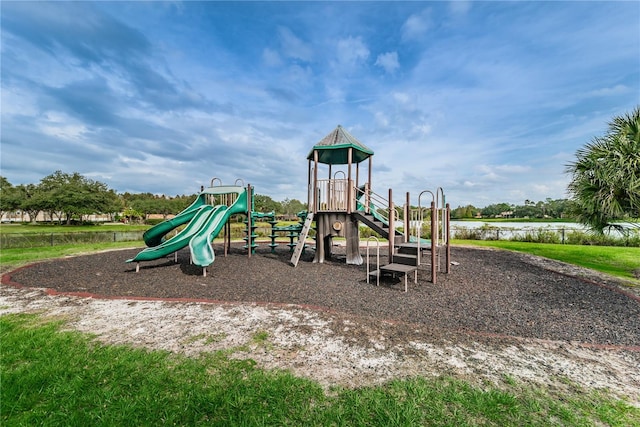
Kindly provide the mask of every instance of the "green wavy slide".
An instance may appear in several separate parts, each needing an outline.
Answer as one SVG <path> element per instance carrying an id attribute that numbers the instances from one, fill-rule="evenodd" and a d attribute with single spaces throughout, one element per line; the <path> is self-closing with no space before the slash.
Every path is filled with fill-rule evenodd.
<path id="1" fill-rule="evenodd" d="M 133 258 L 125 262 L 149 261 L 167 256 L 189 245 L 191 253 L 192 263 L 205 268 L 213 263 L 215 256 L 211 243 L 217 236 L 229 218 L 235 214 L 246 213 L 248 206 L 246 189 L 240 187 L 216 187 L 207 189 L 200 194 L 194 203 L 174 218 L 163 222 L 148 230 L 144 242 L 158 243 L 157 245 L 144 249 Z M 222 205 L 212 206 L 205 203 L 205 194 L 224 194 L 233 193 L 239 194 L 236 200 L 231 206 Z M 163 234 L 188 221 L 187 226 L 173 237 L 167 240 L 162 240 Z"/>

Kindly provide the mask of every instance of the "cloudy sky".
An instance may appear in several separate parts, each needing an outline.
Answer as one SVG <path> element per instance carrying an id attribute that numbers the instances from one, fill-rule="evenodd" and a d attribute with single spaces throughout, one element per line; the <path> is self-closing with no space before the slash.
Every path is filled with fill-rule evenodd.
<path id="1" fill-rule="evenodd" d="M 577 149 L 605 132 L 611 118 L 631 111 L 640 101 L 640 2 L 624 2 L 251 2 L 1 2 L 1 174 L 13 184 L 34 183 L 57 170 L 103 182 L 118 192 L 149 192 L 168 195 L 192 194 L 216 176 L 229 185 L 239 178 L 278 201 L 295 198 L 306 202 L 307 155 L 311 147 L 340 124 L 373 151 L 373 190 L 383 194 L 391 187 L 402 202 L 403 193 L 443 187 L 452 206 L 471 204 L 480 207 L 499 202 L 523 204 L 525 199 L 567 198 L 565 165 L 573 159 Z"/>

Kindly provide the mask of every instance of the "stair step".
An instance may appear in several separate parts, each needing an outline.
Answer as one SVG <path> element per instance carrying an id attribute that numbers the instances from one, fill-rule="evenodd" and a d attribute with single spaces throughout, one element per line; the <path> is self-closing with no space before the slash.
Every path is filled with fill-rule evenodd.
<path id="1" fill-rule="evenodd" d="M 393 255 L 393 259 L 394 263 L 408 265 L 413 266 L 417 266 L 418 258 L 417 260 L 417 255 L 398 253 L 397 253 Z"/>
<path id="2" fill-rule="evenodd" d="M 418 248 L 418 244 L 413 242 L 409 242 L 407 243 L 403 242 L 401 243 L 396 243 L 395 246 L 400 252 L 405 253 L 417 253 Z M 430 251 L 431 249 L 430 245 L 421 244 L 419 247 L 421 251 Z"/>
<path id="3" fill-rule="evenodd" d="M 400 254 L 417 256 L 418 249 L 416 248 L 408 247 L 404 247 L 400 245 L 396 244 L 395 246 L 397 249 L 397 254 Z"/>
<path id="4" fill-rule="evenodd" d="M 402 274 L 404 277 L 404 292 L 407 292 L 408 286 L 408 274 L 414 271 L 414 282 L 417 283 L 417 267 L 403 264 L 396 263 L 392 263 L 387 265 L 379 267 L 381 274 L 387 273 L 396 274 Z"/>
<path id="5" fill-rule="evenodd" d="M 417 267 L 398 263 L 393 263 L 380 267 L 380 271 L 383 273 L 387 272 L 388 273 L 398 273 L 407 274 L 416 270 L 417 270 Z"/>

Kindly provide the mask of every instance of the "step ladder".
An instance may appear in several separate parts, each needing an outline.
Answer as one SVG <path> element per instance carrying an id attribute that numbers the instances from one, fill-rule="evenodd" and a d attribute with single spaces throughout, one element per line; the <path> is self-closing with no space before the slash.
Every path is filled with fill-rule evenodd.
<path id="1" fill-rule="evenodd" d="M 313 214 L 311 211 L 307 216 L 304 223 L 302 230 L 300 232 L 296 246 L 290 261 L 291 264 L 295 267 L 297 266 L 299 259 L 305 247 L 305 242 L 312 224 L 313 218 Z"/>

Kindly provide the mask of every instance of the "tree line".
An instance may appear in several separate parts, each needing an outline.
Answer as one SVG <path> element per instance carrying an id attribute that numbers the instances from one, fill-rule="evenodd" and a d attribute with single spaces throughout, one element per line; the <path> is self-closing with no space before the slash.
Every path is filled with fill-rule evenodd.
<path id="1" fill-rule="evenodd" d="M 193 202 L 197 194 L 169 196 L 149 193 L 117 193 L 105 184 L 85 177 L 78 173 L 67 173 L 57 171 L 45 177 L 37 184 L 22 184 L 14 186 L 4 177 L 0 177 L 0 216 L 5 213 L 20 211 L 26 215 L 25 221 L 34 221 L 41 212 L 53 222 L 70 224 L 75 221 L 85 222 L 89 215 L 107 215 L 112 222 L 121 219 L 147 219 L 151 214 L 161 215 L 165 218 L 180 212 Z M 452 209 L 452 218 L 459 219 L 478 217 L 549 218 L 566 218 L 571 201 L 565 199 L 559 200 L 547 200 L 535 203 L 527 200 L 523 206 L 517 206 L 506 203 L 492 204 L 482 208 L 477 208 L 471 205 Z M 261 212 L 275 212 L 277 215 L 294 218 L 296 213 L 306 209 L 306 204 L 294 199 L 289 199 L 279 202 L 266 195 L 257 194 L 253 197 L 255 210 Z"/>
<path id="2" fill-rule="evenodd" d="M 119 194 L 105 184 L 88 178 L 76 172 L 72 173 L 57 171 L 45 177 L 38 184 L 27 184 L 13 185 L 4 177 L 0 176 L 0 217 L 7 213 L 20 212 L 25 221 L 33 222 L 42 213 L 51 222 L 70 224 L 77 222 L 85 222 L 90 215 L 106 215 L 112 222 L 124 219 L 134 220 L 138 219 L 147 220 L 151 214 L 158 214 L 166 218 L 179 213 L 192 203 L 197 194 L 169 196 L 146 193 L 127 193 Z M 306 205 L 295 199 L 286 199 L 279 203 L 268 196 L 257 194 L 253 197 L 255 210 L 261 212 L 273 212 L 281 216 L 294 218 L 297 212 L 306 209 Z"/>
<path id="3" fill-rule="evenodd" d="M 526 199 L 522 205 L 503 203 L 492 204 L 485 207 L 479 208 L 472 205 L 460 206 L 451 210 L 451 218 L 456 219 L 487 218 L 527 218 L 548 219 L 575 218 L 575 202 L 569 199 L 555 199 L 547 198 L 543 201 L 536 202 Z"/>

